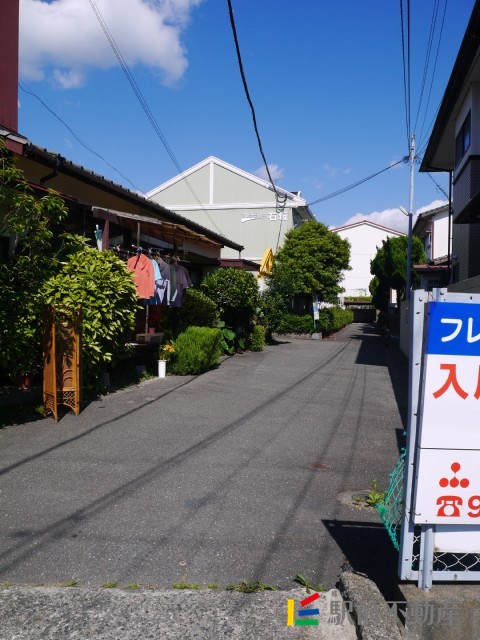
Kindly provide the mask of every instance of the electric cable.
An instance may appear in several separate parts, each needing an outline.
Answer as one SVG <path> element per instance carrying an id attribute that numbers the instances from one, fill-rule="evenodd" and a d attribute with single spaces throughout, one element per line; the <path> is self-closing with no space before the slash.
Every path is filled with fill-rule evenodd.
<path id="1" fill-rule="evenodd" d="M 17 83 L 21 91 L 37 99 L 45 108 L 48 111 L 64 126 L 85 149 L 96 156 L 108 165 L 112 169 L 132 186 L 136 191 L 141 191 L 133 182 L 110 163 L 100 154 L 92 148 L 78 136 L 74 130 L 56 113 L 36 94 L 31 91 L 24 88 L 20 82 Z"/>
<path id="2" fill-rule="evenodd" d="M 408 119 L 409 141 L 409 146 L 412 133 L 411 128 L 411 21 L 410 0 L 407 0 L 407 63 L 408 67 L 407 72 L 408 96 Z"/>
<path id="3" fill-rule="evenodd" d="M 400 0 L 400 11 L 401 33 L 402 55 L 403 79 L 404 97 L 405 117 L 407 140 L 407 149 L 410 145 L 410 132 L 409 109 L 409 103 L 410 99 L 408 89 L 407 90 L 409 80 L 407 84 L 407 68 L 405 54 L 405 34 L 403 10 L 403 0 Z"/>
<path id="4" fill-rule="evenodd" d="M 409 160 L 409 156 L 404 156 L 402 159 L 366 177 L 332 193 L 311 202 L 306 205 L 309 207 L 319 203 L 343 194 L 344 193 L 370 180 L 396 166 Z"/>
<path id="5" fill-rule="evenodd" d="M 448 199 L 449 197 L 445 190 L 438 184 L 429 172 L 426 172 L 427 175 L 434 183 L 439 191 Z"/>
<path id="6" fill-rule="evenodd" d="M 433 10 L 427 44 L 423 74 L 417 111 L 414 127 L 414 131 L 416 131 L 419 116 L 423 99 L 430 60 L 433 42 L 436 23 L 437 21 L 439 4 L 440 0 L 435 0 Z"/>
<path id="7" fill-rule="evenodd" d="M 181 167 L 174 153 L 146 101 L 127 64 L 106 23 L 94 0 L 89 0 L 90 5 L 110 46 L 116 57 L 124 74 L 128 81 L 142 109 L 164 147 L 177 170 L 180 174 L 184 172 Z M 223 233 L 217 225 L 204 206 L 191 186 L 186 176 L 184 180 L 188 188 L 199 205 L 219 234 L 223 236 Z"/>
<path id="8" fill-rule="evenodd" d="M 433 85 L 434 80 L 437 66 L 438 59 L 442 38 L 448 0 L 445 0 L 444 8 L 440 30 L 439 37 L 435 59 L 432 75 L 430 83 L 430 87 L 423 120 L 419 138 L 421 141 L 423 135 L 425 122 L 427 117 L 428 109 L 430 102 Z"/>
<path id="9" fill-rule="evenodd" d="M 277 199 L 279 199 L 280 195 L 272 179 L 269 168 L 263 149 L 258 128 L 254 106 L 250 96 L 243 66 L 236 28 L 231 0 L 227 0 L 231 25 L 236 51 L 238 63 L 245 94 L 251 110 L 254 128 L 261 156 L 263 160 L 267 174 Z"/>

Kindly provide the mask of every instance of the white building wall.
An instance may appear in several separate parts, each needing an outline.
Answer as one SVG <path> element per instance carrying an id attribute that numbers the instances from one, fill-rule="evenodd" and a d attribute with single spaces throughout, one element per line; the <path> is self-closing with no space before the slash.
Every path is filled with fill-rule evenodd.
<path id="1" fill-rule="evenodd" d="M 434 224 L 433 229 L 432 259 L 443 257 L 448 255 L 448 206 L 446 210 L 436 215 L 433 221 Z"/>
<path id="2" fill-rule="evenodd" d="M 366 221 L 331 229 L 344 239 L 348 240 L 351 246 L 350 255 L 350 262 L 351 270 L 346 271 L 341 286 L 346 290 L 341 296 L 370 296 L 369 285 L 372 278 L 370 271 L 370 262 L 375 256 L 383 241 L 390 237 L 398 237 L 406 234 Z"/>

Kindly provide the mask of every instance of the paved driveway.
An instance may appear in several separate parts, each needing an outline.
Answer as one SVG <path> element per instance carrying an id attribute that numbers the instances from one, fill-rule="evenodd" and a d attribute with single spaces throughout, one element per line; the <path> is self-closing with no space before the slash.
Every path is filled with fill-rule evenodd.
<path id="1" fill-rule="evenodd" d="M 356 324 L 327 340 L 318 341 L 294 339 L 267 348 L 261 353 L 248 353 L 225 360 L 218 369 L 198 377 L 155 379 L 89 404 L 78 418 L 67 413 L 57 425 L 51 419 L 0 430 L 0 581 L 60 583 L 73 579 L 84 585 L 100 585 L 107 582 L 152 584 L 167 587 L 179 581 L 220 585 L 257 580 L 290 589 L 296 572 L 303 572 L 313 583 L 333 587 L 345 556 L 356 569 L 379 581 L 395 571 L 396 555 L 375 512 L 340 501 L 340 493 L 367 489 L 375 478 L 383 488 L 397 459 L 403 426 L 405 367 L 398 352 L 391 352 L 369 325 Z"/>

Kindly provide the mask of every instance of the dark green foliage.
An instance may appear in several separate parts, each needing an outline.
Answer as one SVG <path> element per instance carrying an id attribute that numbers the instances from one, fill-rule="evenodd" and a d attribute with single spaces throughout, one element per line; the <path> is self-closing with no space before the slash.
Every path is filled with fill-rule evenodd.
<path id="1" fill-rule="evenodd" d="M 42 289 L 45 281 L 61 268 L 60 258 L 69 249 L 70 241 L 68 236 L 54 237 L 53 229 L 68 215 L 63 200 L 53 191 L 49 190 L 43 197 L 37 198 L 24 178 L 23 173 L 16 168 L 12 157 L 0 139 L 0 233 L 15 235 L 14 254 L 6 264 L 0 265 L 0 373 L 13 379 L 20 374 L 36 374 L 42 369 L 42 332 L 45 303 Z"/>
<path id="2" fill-rule="evenodd" d="M 224 354 L 233 355 L 237 349 L 236 338 L 236 334 L 231 328 L 226 326 L 224 321 L 219 320 L 215 326 L 222 332 L 221 348 Z"/>
<path id="3" fill-rule="evenodd" d="M 408 238 L 404 236 L 399 237 L 390 237 L 383 241 L 374 258 L 371 262 L 371 272 L 374 277 L 370 284 L 370 291 L 372 295 L 373 304 L 379 309 L 384 311 L 388 309 L 390 289 L 396 289 L 398 302 L 404 299 L 407 275 Z M 412 264 L 424 264 L 426 257 L 421 240 L 413 235 L 412 242 Z M 418 276 L 412 268 L 411 275 L 412 286 L 418 282 Z"/>
<path id="4" fill-rule="evenodd" d="M 346 302 L 353 303 L 371 303 L 372 301 L 372 296 L 348 296 L 344 297 L 344 303 L 348 303 Z"/>
<path id="5" fill-rule="evenodd" d="M 340 284 L 344 270 L 349 269 L 350 246 L 348 242 L 319 222 L 309 221 L 296 228 L 292 229 L 286 234 L 283 247 L 277 252 L 271 276 L 269 278 L 269 291 L 282 297 L 286 305 L 296 296 L 302 294 L 317 295 L 320 301 L 334 302 L 341 291 Z"/>
<path id="6" fill-rule="evenodd" d="M 259 307 L 260 311 L 259 318 L 261 323 L 270 331 L 277 331 L 280 323 L 282 320 L 286 312 L 286 304 L 284 298 L 279 294 L 268 291 L 262 294 L 259 299 Z"/>
<path id="7" fill-rule="evenodd" d="M 330 333 L 340 329 L 353 321 L 353 311 L 334 306 L 321 309 L 319 313 L 319 320 L 317 320 L 314 328 L 313 316 L 309 314 L 300 315 L 284 313 L 276 327 L 275 331 L 279 333 L 312 333 L 315 331 L 323 333 Z"/>
<path id="8" fill-rule="evenodd" d="M 174 344 L 175 350 L 175 358 L 171 365 L 171 371 L 178 375 L 194 375 L 202 373 L 214 367 L 218 364 L 221 353 L 221 347 L 222 333 L 220 329 L 191 326 L 184 332 L 180 334 Z"/>
<path id="9" fill-rule="evenodd" d="M 69 256 L 60 272 L 46 283 L 44 289 L 45 300 L 47 304 L 61 305 L 75 310 L 82 305 L 82 324 L 84 383 L 87 388 L 95 388 L 98 377 L 107 365 L 123 354 L 129 333 L 134 325 L 135 310 L 137 305 L 136 291 L 131 274 L 123 262 L 110 252 L 100 252 L 84 245 L 82 248 Z"/>
<path id="10" fill-rule="evenodd" d="M 265 327 L 261 325 L 254 325 L 253 329 L 249 337 L 249 346 L 250 350 L 258 352 L 263 351 L 265 344 Z"/>
<path id="11" fill-rule="evenodd" d="M 206 295 L 215 302 L 222 320 L 237 333 L 242 332 L 248 332 L 256 312 L 258 304 L 258 284 L 252 273 L 240 269 L 228 268 L 222 268 L 207 277 L 203 282 L 201 286 Z"/>
<path id="12" fill-rule="evenodd" d="M 218 319 L 218 311 L 215 302 L 204 293 L 197 289 L 190 288 L 187 289 L 180 309 L 179 324 L 180 331 L 184 331 L 190 326 L 198 326 L 213 327 Z"/>
<path id="13" fill-rule="evenodd" d="M 309 314 L 300 315 L 287 313 L 284 313 L 279 320 L 274 330 L 279 333 L 311 333 L 314 331 L 313 316 Z"/>
<path id="14" fill-rule="evenodd" d="M 324 333 L 336 331 L 353 322 L 353 311 L 334 306 L 320 310 L 319 315 L 319 319 L 317 322 L 317 331 Z"/>

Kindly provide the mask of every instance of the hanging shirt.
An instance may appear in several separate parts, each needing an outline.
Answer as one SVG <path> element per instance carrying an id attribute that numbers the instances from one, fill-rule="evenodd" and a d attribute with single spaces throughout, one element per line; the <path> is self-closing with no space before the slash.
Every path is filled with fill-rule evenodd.
<path id="1" fill-rule="evenodd" d="M 170 266 L 159 257 L 155 260 L 158 271 L 155 272 L 155 304 L 160 304 L 166 306 L 170 306 Z"/>
<path id="2" fill-rule="evenodd" d="M 154 272 L 152 262 L 148 257 L 142 254 L 138 254 L 128 259 L 127 264 L 127 268 L 133 273 L 133 277 L 137 292 L 137 297 L 148 299 L 154 295 Z"/>
<path id="3" fill-rule="evenodd" d="M 176 271 L 173 265 L 169 265 L 170 271 L 170 284 L 171 282 L 170 291 L 170 301 L 172 306 L 180 306 L 178 305 L 174 305 L 174 303 L 176 299 L 178 291 L 177 292 Z"/>
<path id="4" fill-rule="evenodd" d="M 192 286 L 191 280 L 187 270 L 183 265 L 177 265 L 173 268 L 175 269 L 176 277 L 177 295 L 175 299 L 172 303 L 172 307 L 180 307 L 183 301 L 184 293 L 187 288 Z"/>

